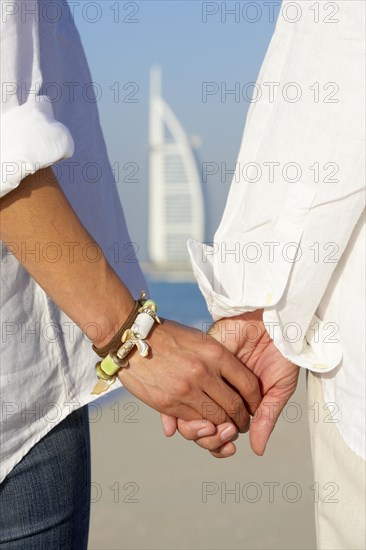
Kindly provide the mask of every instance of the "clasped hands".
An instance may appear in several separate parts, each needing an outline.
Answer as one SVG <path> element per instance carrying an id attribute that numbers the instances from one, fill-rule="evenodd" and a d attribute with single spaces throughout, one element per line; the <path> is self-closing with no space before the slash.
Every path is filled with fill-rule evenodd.
<path id="1" fill-rule="evenodd" d="M 199 446 L 210 451 L 213 456 L 221 458 L 233 455 L 237 449 L 234 442 L 240 432 L 249 432 L 250 445 L 257 455 L 263 455 L 269 437 L 284 406 L 296 388 L 300 368 L 284 358 L 271 339 L 263 323 L 261 309 L 253 312 L 217 321 L 206 334 L 171 321 L 165 321 L 150 335 L 152 353 L 148 360 L 134 355 L 129 369 L 120 369 L 118 375 L 123 385 L 145 403 L 162 413 L 162 421 L 165 435 L 169 437 L 177 431 L 186 439 L 195 441 Z"/>

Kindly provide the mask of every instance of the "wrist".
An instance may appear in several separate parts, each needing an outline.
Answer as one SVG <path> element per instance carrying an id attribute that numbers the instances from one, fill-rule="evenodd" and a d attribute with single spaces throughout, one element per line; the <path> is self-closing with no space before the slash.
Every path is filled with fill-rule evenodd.
<path id="1" fill-rule="evenodd" d="M 263 322 L 263 310 L 259 309 L 254 311 L 242 313 L 231 317 L 225 317 L 221 318 L 214 323 L 208 331 L 207 334 L 211 336 L 224 345 L 229 348 L 232 353 L 236 354 L 245 347 L 250 349 L 262 339 L 268 337 L 268 333 Z"/>
<path id="2" fill-rule="evenodd" d="M 136 347 L 140 356 L 145 357 L 149 354 L 149 346 L 145 341 L 154 325 L 156 323 L 160 324 L 160 320 L 156 313 L 157 307 L 154 301 L 146 298 L 146 293 L 142 291 L 139 299 L 135 301 L 128 317 L 111 339 L 105 343 L 100 347 L 93 345 L 93 349 L 103 360 L 97 362 L 95 367 L 98 380 L 91 394 L 97 394 L 102 393 L 108 389 L 110 385 L 114 383 L 119 371 L 124 369 L 129 366 L 129 361 L 130 355 L 134 352 Z"/>
<path id="3" fill-rule="evenodd" d="M 106 316 L 104 320 L 97 325 L 98 335 L 95 339 L 91 338 L 90 339 L 95 348 L 101 349 L 105 347 L 114 337 L 118 332 L 121 326 L 125 323 L 135 306 L 135 300 L 130 301 L 128 309 L 126 305 L 126 307 L 113 315 Z"/>
<path id="4" fill-rule="evenodd" d="M 127 295 L 115 297 L 111 297 L 113 303 L 109 303 L 106 301 L 104 308 L 105 312 L 102 316 L 98 316 L 98 320 L 87 324 L 83 327 L 81 327 L 87 335 L 93 345 L 97 348 L 102 348 L 110 342 L 117 333 L 121 326 L 126 322 L 135 306 L 135 301 L 129 293 Z"/>

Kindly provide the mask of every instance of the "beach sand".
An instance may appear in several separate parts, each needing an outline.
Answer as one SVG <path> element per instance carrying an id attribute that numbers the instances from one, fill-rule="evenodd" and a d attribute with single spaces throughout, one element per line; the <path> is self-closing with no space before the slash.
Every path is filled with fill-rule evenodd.
<path id="1" fill-rule="evenodd" d="M 194 444 L 177 435 L 170 439 L 164 437 L 160 423 L 159 415 L 126 392 L 116 391 L 111 394 L 111 401 L 102 407 L 97 403 L 90 407 L 92 450 L 92 506 L 89 550 L 126 549 L 282 549 L 312 549 L 316 547 L 313 515 L 314 495 L 307 417 L 305 374 L 302 370 L 298 388 L 277 425 L 263 457 L 256 457 L 250 449 L 246 433 L 239 438 L 237 455 L 229 459 L 217 460 Z"/>

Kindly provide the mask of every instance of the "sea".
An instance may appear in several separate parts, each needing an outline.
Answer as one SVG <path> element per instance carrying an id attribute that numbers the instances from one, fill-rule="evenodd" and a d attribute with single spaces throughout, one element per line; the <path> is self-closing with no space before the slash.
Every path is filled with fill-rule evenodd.
<path id="1" fill-rule="evenodd" d="M 147 278 L 147 281 L 152 299 L 157 302 L 159 314 L 164 318 L 174 320 L 180 323 L 203 330 L 207 330 L 208 324 L 212 323 L 211 317 L 207 309 L 206 303 L 196 283 L 194 282 L 174 282 L 158 281 Z"/>

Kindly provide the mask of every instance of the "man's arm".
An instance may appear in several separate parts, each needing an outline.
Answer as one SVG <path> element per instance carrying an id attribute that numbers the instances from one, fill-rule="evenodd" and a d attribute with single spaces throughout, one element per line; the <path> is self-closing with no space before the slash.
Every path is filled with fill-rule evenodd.
<path id="1" fill-rule="evenodd" d="M 315 372 L 325 373 L 337 367 L 342 359 L 342 350 L 316 312 L 337 266 L 365 207 L 365 151 L 364 53 L 364 3 L 357 2 L 344 7 L 341 21 L 335 26 L 304 19 L 290 25 L 280 18 L 256 83 L 263 89 L 269 82 L 298 83 L 304 92 L 299 102 L 285 101 L 280 92 L 272 97 L 264 94 L 260 101 L 252 104 L 249 110 L 235 172 L 223 216 L 215 235 L 213 247 L 191 242 L 190 249 L 195 273 L 214 320 L 262 309 L 264 322 L 276 345 L 284 356 L 292 362 Z M 336 83 L 339 92 L 333 101 L 319 101 L 309 92 L 315 82 Z"/>
<path id="2" fill-rule="evenodd" d="M 290 24 L 280 17 L 257 81 L 261 91 L 274 82 L 284 89 L 287 82 L 301 89 L 301 99 L 286 101 L 283 94 L 264 94 L 250 106 L 236 169 L 224 214 L 211 247 L 191 242 L 190 249 L 196 277 L 212 314 L 219 327 L 250 326 L 252 315 L 264 314 L 259 331 L 268 331 L 262 353 L 258 353 L 259 361 L 267 366 L 266 370 L 257 369 L 257 363 L 253 364 L 264 394 L 260 413 L 276 392 L 279 411 L 293 389 L 297 365 L 323 374 L 339 366 L 343 351 L 337 338 L 331 338 L 327 326 L 316 314 L 318 308 L 365 207 L 364 184 L 364 135 L 364 3 L 357 2 L 343 7 L 341 20 L 335 27 L 304 18 Z M 333 85 L 339 91 L 332 100 L 315 98 L 309 91 L 321 82 Z M 253 449 L 262 453 L 265 440 L 260 434 L 266 415 L 262 413 L 262 418 L 251 425 L 251 440 L 257 439 Z M 254 341 L 240 328 L 237 336 L 243 350 Z M 164 418 L 165 433 L 170 436 L 177 427 L 177 420 Z M 197 435 L 185 424 L 181 434 L 197 440 Z M 261 435 L 268 436 L 273 425 L 267 423 Z M 273 362 L 265 362 L 268 350 L 272 350 Z M 279 392 L 283 386 L 285 373 L 287 394 Z M 271 383 L 266 392 L 264 380 Z M 223 334 L 226 346 L 228 335 Z M 203 441 L 205 448 L 213 449 Z M 235 450 L 231 442 L 229 451 Z"/>

